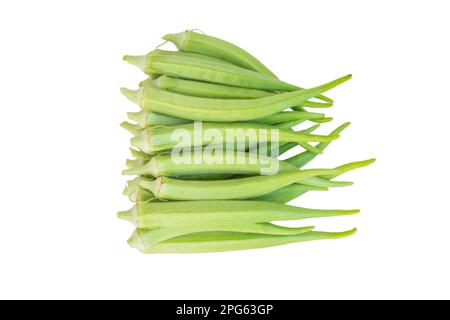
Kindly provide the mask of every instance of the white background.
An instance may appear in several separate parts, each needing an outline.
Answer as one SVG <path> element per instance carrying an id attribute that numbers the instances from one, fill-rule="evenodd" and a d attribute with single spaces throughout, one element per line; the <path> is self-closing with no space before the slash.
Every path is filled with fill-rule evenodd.
<path id="1" fill-rule="evenodd" d="M 10 1 L 0 3 L 0 83 L 1 143 L 0 298 L 156 298 L 160 299 L 233 298 L 308 298 L 450 298 L 450 232 L 448 152 L 449 126 L 449 5 L 446 1 L 240 1 Z M 212 254 L 178 255 L 143 255 L 125 244 L 133 226 L 116 218 L 115 212 L 131 206 L 121 192 L 126 179 L 121 174 L 128 151 L 129 135 L 118 126 L 126 112 L 137 108 L 120 95 L 119 86 L 135 87 L 144 76 L 139 70 L 121 61 L 122 54 L 142 54 L 160 44 L 162 34 L 200 27 L 204 32 L 232 41 L 253 53 L 286 81 L 305 86 L 313 86 L 352 72 L 354 79 L 330 92 L 337 104 L 327 112 L 336 120 L 320 129 L 323 134 L 346 120 L 353 124 L 312 165 L 318 167 L 339 165 L 345 162 L 377 157 L 375 165 L 346 175 L 344 179 L 356 181 L 353 187 L 309 194 L 297 201 L 299 205 L 320 208 L 362 208 L 361 215 L 313 221 L 318 229 L 343 230 L 357 226 L 357 235 L 342 240 L 302 243 L 260 250 Z"/>

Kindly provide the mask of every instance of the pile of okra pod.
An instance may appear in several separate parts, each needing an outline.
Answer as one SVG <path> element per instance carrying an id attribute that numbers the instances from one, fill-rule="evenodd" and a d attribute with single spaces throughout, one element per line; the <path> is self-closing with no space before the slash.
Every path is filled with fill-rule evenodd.
<path id="1" fill-rule="evenodd" d="M 239 47 L 223 40 L 193 31 L 186 31 L 162 37 L 177 47 L 178 51 L 155 50 L 143 56 L 125 56 L 124 60 L 139 67 L 148 77 L 136 90 L 120 89 L 125 96 L 140 106 L 140 111 L 128 113 L 129 121 L 120 125 L 133 134 L 131 141 L 133 159 L 127 160 L 125 174 L 135 177 L 126 184 L 124 193 L 134 204 L 130 210 L 118 212 L 118 216 L 133 223 L 136 229 L 127 243 L 145 253 L 193 253 L 237 250 L 267 247 L 310 240 L 342 238 L 354 234 L 356 229 L 340 232 L 315 231 L 313 226 L 287 227 L 272 223 L 276 221 L 307 219 L 355 214 L 360 210 L 309 209 L 285 204 L 307 192 L 345 186 L 352 183 L 333 180 L 345 172 L 371 164 L 375 159 L 349 163 L 330 169 L 302 169 L 327 147 L 350 123 L 344 123 L 327 135 L 319 135 L 311 133 L 322 123 L 333 120 L 322 113 L 310 111 L 332 106 L 334 101 L 323 93 L 350 79 L 351 74 L 315 87 L 306 89 L 282 81 L 257 59 Z M 172 139 L 177 129 L 194 136 L 197 121 L 202 121 L 202 129 L 224 134 L 229 130 L 263 130 L 268 133 L 278 131 L 277 141 L 271 141 L 272 134 L 266 134 L 264 154 L 249 148 L 253 138 L 245 135 L 238 143 L 226 146 L 223 156 L 241 160 L 216 162 L 204 155 L 199 161 L 183 163 L 174 162 L 172 150 L 181 143 Z M 193 138 L 182 147 L 203 151 L 215 142 L 211 140 Z M 275 174 L 262 174 L 262 163 L 269 163 L 279 168 Z M 280 155 L 297 146 L 302 150 L 285 160 L 278 160 Z M 312 122 L 312 126 L 297 130 L 299 123 Z M 259 161 L 249 161 L 253 157 Z"/>

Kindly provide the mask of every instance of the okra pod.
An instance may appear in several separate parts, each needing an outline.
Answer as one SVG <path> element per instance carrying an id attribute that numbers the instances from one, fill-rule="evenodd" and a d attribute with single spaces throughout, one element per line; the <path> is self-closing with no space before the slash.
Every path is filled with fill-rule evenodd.
<path id="1" fill-rule="evenodd" d="M 152 231 L 141 229 L 137 229 L 128 241 L 129 245 L 139 250 L 144 253 L 195 253 L 222 252 L 236 250 L 243 250 L 269 247 L 298 242 L 327 239 L 338 239 L 353 235 L 356 231 L 356 229 L 340 232 L 328 232 L 312 231 L 296 235 L 273 235 L 235 232 L 207 232 L 195 233 L 169 239 L 153 245 L 151 240 L 149 245 L 147 242 L 146 234 Z"/>
<path id="2" fill-rule="evenodd" d="M 187 30 L 183 32 L 171 34 L 166 34 L 162 39 L 172 42 L 181 51 L 197 53 L 216 58 L 229 62 L 247 69 L 255 71 L 276 78 L 275 74 L 257 59 L 249 53 L 241 48 L 231 43 L 221 39 L 203 34 L 201 34 L 191 30 Z"/>
<path id="3" fill-rule="evenodd" d="M 146 109 L 151 111 L 185 119 L 222 122 L 247 121 L 272 115 L 292 106 L 297 105 L 319 94 L 329 90 L 350 79 L 352 75 L 348 75 L 317 87 L 279 94 L 260 98 L 250 99 L 217 99 L 193 97 L 174 93 L 160 89 L 153 85 L 147 83 L 142 87 L 137 90 L 121 89 L 122 93 L 129 99 L 139 105 L 142 109 Z"/>
<path id="4" fill-rule="evenodd" d="M 130 120 L 134 121 L 142 128 L 148 128 L 146 127 L 161 125 L 166 126 L 184 124 L 193 122 L 191 120 L 173 117 L 145 110 L 141 110 L 138 112 L 128 112 L 127 115 Z M 281 112 L 265 117 L 252 120 L 252 122 L 273 125 L 289 122 L 297 124 L 307 120 L 319 120 L 324 118 L 324 113 L 304 112 L 295 111 L 289 112 L 285 112 Z M 288 128 L 292 127 L 291 123 L 283 126 Z M 129 126 L 128 122 L 126 126 Z M 129 131 L 128 128 L 124 128 Z M 134 131 L 134 128 L 130 129 Z M 301 122 L 296 122 L 301 120 Z"/>
<path id="5" fill-rule="evenodd" d="M 275 175 L 257 176 L 236 179 L 209 181 L 189 181 L 164 177 L 160 177 L 152 181 L 143 181 L 139 182 L 139 186 L 149 190 L 154 194 L 156 198 L 166 200 L 213 200 L 244 199 L 253 198 L 268 193 L 310 177 L 339 173 L 339 171 L 334 169 L 309 169 L 311 170 L 281 172 Z"/>
<path id="6" fill-rule="evenodd" d="M 151 246 L 168 239 L 189 234 L 202 232 L 221 231 L 264 234 L 281 235 L 295 235 L 311 231 L 315 228 L 312 226 L 293 228 L 279 226 L 271 223 L 263 223 L 245 224 L 245 225 L 237 223 L 224 223 L 226 224 L 208 225 L 184 226 L 163 227 L 152 229 L 147 229 L 145 234 L 146 242 L 146 246 Z"/>
<path id="7" fill-rule="evenodd" d="M 172 92 L 189 96 L 225 99 L 253 99 L 276 94 L 277 93 L 255 89 L 243 88 L 206 82 L 189 80 L 171 77 L 166 74 L 155 79 L 149 79 L 145 80 L 138 85 L 141 87 L 147 82 L 159 88 L 165 90 Z M 332 106 L 333 102 L 317 102 L 308 100 L 302 103 L 302 106 L 314 108 L 326 108 Z"/>
<path id="8" fill-rule="evenodd" d="M 246 69 L 218 60 L 205 59 L 203 55 L 194 55 L 188 56 L 181 52 L 173 52 L 161 50 L 155 50 L 144 56 L 124 56 L 124 60 L 139 67 L 144 72 L 149 75 L 167 75 L 186 79 L 202 81 L 245 88 L 273 91 L 292 91 L 300 89 L 299 87 L 279 80 L 273 77 L 262 74 L 261 73 Z"/>
<path id="9" fill-rule="evenodd" d="M 118 212 L 118 217 L 131 222 L 138 228 L 151 229 L 162 227 L 189 226 L 216 226 L 223 225 L 227 223 L 233 224 L 247 224 L 277 221 L 296 220 L 357 214 L 360 210 L 328 210 L 304 208 L 263 201 L 241 200 L 223 200 L 221 201 L 179 201 L 140 203 L 134 205 L 130 210 Z"/>
<path id="10" fill-rule="evenodd" d="M 313 152 L 321 152 L 316 148 L 306 143 L 311 142 L 331 141 L 340 137 L 337 135 L 328 135 L 328 136 L 308 134 L 285 129 L 280 129 L 275 126 L 271 126 L 263 124 L 241 122 L 239 123 L 217 123 L 203 122 L 201 125 L 202 132 L 209 130 L 214 131 L 215 135 L 204 136 L 199 139 L 195 139 L 196 134 L 200 129 L 200 123 L 198 127 L 193 123 L 167 127 L 161 126 L 147 128 L 131 139 L 132 146 L 137 148 L 146 153 L 152 153 L 176 148 L 198 147 L 203 145 L 220 144 L 226 142 L 227 144 L 242 143 L 263 143 L 272 142 L 273 133 L 278 134 L 278 143 L 283 143 L 294 142 Z M 266 130 L 266 135 L 256 135 L 257 130 Z M 228 134 L 232 134 L 233 141 L 225 141 Z"/>

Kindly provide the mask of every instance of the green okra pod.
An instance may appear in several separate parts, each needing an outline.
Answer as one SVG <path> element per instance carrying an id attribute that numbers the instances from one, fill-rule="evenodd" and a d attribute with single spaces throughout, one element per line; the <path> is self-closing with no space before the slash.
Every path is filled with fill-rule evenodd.
<path id="1" fill-rule="evenodd" d="M 145 80 L 139 84 L 140 87 L 144 86 L 146 82 L 159 88 L 168 91 L 189 96 L 209 98 L 228 99 L 252 99 L 277 94 L 277 93 L 255 89 L 243 88 L 206 82 L 189 80 L 171 77 L 167 75 L 163 75 L 155 79 L 149 79 Z M 301 106 L 316 108 L 326 108 L 332 106 L 333 102 L 317 102 L 308 100 L 303 102 Z"/>
<path id="2" fill-rule="evenodd" d="M 249 233 L 231 232 L 207 232 L 195 233 L 169 239 L 153 245 L 153 242 L 150 236 L 150 245 L 148 244 L 146 235 L 152 230 L 137 229 L 128 241 L 129 245 L 139 250 L 144 253 L 194 253 L 223 252 L 227 251 L 252 249 L 269 247 L 298 242 L 326 239 L 337 239 L 353 235 L 356 231 L 356 229 L 340 232 L 328 232 L 312 231 L 296 235 L 273 235 Z"/>
<path id="3" fill-rule="evenodd" d="M 221 174 L 230 176 L 234 174 L 241 175 L 254 175 L 267 174 L 272 174 L 277 172 L 290 171 L 298 171 L 298 169 L 287 162 L 278 160 L 277 159 L 252 153 L 240 152 L 232 152 L 232 154 L 226 153 L 222 156 L 224 161 L 214 162 L 214 158 L 210 158 L 206 155 L 198 162 L 191 161 L 184 163 L 175 163 L 172 158 L 172 154 L 159 154 L 153 157 L 146 163 L 140 166 L 135 166 L 130 169 L 124 170 L 123 174 L 130 175 L 150 175 L 156 178 L 161 177 L 181 177 L 185 179 L 190 176 L 192 181 L 193 176 L 203 175 L 207 179 Z M 317 177 L 311 177 L 302 180 L 301 183 L 306 185 L 318 187 L 338 187 L 351 185 L 351 182 L 337 182 Z M 357 162 L 337 167 L 341 174 L 349 170 L 365 166 L 371 163 L 369 159 L 368 162 Z M 225 161 L 225 159 L 234 159 L 231 161 Z"/>
<path id="4" fill-rule="evenodd" d="M 256 175 L 264 173 L 264 168 L 279 168 L 278 171 L 298 171 L 296 167 L 288 163 L 280 161 L 274 158 L 260 155 L 256 153 L 238 152 L 225 152 L 223 155 L 223 161 L 219 162 L 214 162 L 214 157 L 210 155 L 204 155 L 200 162 L 191 161 L 183 163 L 175 163 L 172 158 L 172 154 L 159 154 L 151 158 L 149 162 L 141 166 L 130 169 L 124 171 L 124 174 L 133 175 L 151 175 L 154 177 L 159 177 L 163 176 L 170 177 L 204 173 L 225 174 L 252 174 Z M 225 159 L 233 159 L 228 161 Z"/>
<path id="5" fill-rule="evenodd" d="M 295 235 L 311 231 L 315 228 L 312 226 L 292 228 L 279 226 L 271 223 L 255 223 L 251 224 L 229 223 L 219 224 L 213 225 L 180 226 L 165 227 L 161 227 L 153 229 L 147 229 L 145 235 L 146 246 L 151 246 L 163 241 L 179 236 L 202 232 L 221 231 L 248 233 L 279 235 Z"/>
<path id="6" fill-rule="evenodd" d="M 198 147 L 203 145 L 245 143 L 261 143 L 272 142 L 272 137 L 276 134 L 279 143 L 295 142 L 308 150 L 321 152 L 316 148 L 306 143 L 313 142 L 329 141 L 337 139 L 339 135 L 330 135 L 326 136 L 309 134 L 285 129 L 280 129 L 275 126 L 271 126 L 263 124 L 241 122 L 239 123 L 216 123 L 204 122 L 196 124 L 192 123 L 174 126 L 160 126 L 147 128 L 131 139 L 132 146 L 137 148 L 146 153 L 152 153 L 171 149 L 173 148 Z M 195 136 L 209 130 L 211 135 L 204 135 L 196 140 Z M 263 129 L 266 134 L 262 135 L 258 134 Z M 228 141 L 230 137 L 234 141 Z"/>
<path id="7" fill-rule="evenodd" d="M 268 193 L 310 177 L 339 173 L 333 169 L 309 169 L 311 170 L 281 172 L 275 175 L 265 176 L 255 176 L 236 179 L 209 181 L 189 181 L 164 177 L 160 177 L 152 181 L 142 181 L 138 184 L 144 188 L 150 190 L 158 199 L 171 200 L 213 200 L 244 199 L 253 198 Z"/>
<path id="8" fill-rule="evenodd" d="M 181 124 L 192 123 L 192 120 L 178 118 L 160 114 L 146 110 L 142 110 L 138 112 L 128 112 L 127 115 L 129 119 L 136 122 L 139 127 L 144 128 L 161 125 L 166 126 L 177 125 Z M 252 120 L 252 122 L 265 124 L 274 125 L 290 122 L 289 124 L 283 126 L 289 128 L 296 124 L 297 124 L 307 120 L 318 120 L 325 119 L 323 113 L 305 112 L 292 111 L 294 112 L 282 112 L 261 118 Z M 136 129 L 134 128 L 128 129 L 129 123 L 125 122 L 127 127 L 125 129 L 132 132 Z"/>
<path id="9" fill-rule="evenodd" d="M 144 56 L 124 56 L 124 60 L 139 67 L 145 74 L 166 75 L 187 79 L 202 81 L 245 88 L 274 91 L 292 91 L 300 89 L 297 86 L 284 82 L 272 77 L 250 70 L 239 67 L 219 60 L 215 61 L 209 58 L 205 59 L 204 55 L 187 55 L 182 52 L 173 52 L 161 50 L 155 50 Z"/>
<path id="10" fill-rule="evenodd" d="M 169 176 L 174 176 L 186 180 L 221 180 L 228 179 L 233 176 L 229 173 L 242 174 L 261 174 L 261 167 L 253 164 L 220 164 L 216 165 L 190 164 L 185 164 L 177 165 L 173 163 L 169 155 L 162 154 L 154 157 L 146 165 L 128 170 L 124 173 L 130 174 L 153 175 L 156 177 Z M 328 187 L 341 187 L 351 185 L 351 182 L 339 182 L 329 180 L 349 171 L 367 166 L 373 163 L 376 159 L 370 159 L 361 161 L 349 163 L 329 170 L 336 170 L 332 173 L 304 178 L 294 183 L 268 193 L 252 197 L 251 198 L 285 203 L 311 190 L 327 190 Z M 297 172 L 298 169 L 285 162 L 272 159 L 273 163 L 277 161 L 280 171 L 286 171 Z M 139 194 L 141 186 L 136 182 L 131 185 L 138 189 L 131 194 Z M 231 184 L 241 181 L 235 178 L 227 181 Z M 145 182 L 146 181 L 152 184 L 153 179 L 145 178 L 141 179 Z M 206 186 L 198 189 L 208 190 Z M 151 197 L 155 197 L 149 190 Z M 248 156 L 248 154 L 244 154 L 243 157 Z"/>
<path id="11" fill-rule="evenodd" d="M 263 201 L 241 200 L 224 200 L 220 201 L 178 201 L 141 203 L 135 204 L 130 210 L 118 212 L 118 217 L 131 222 L 138 228 L 151 229 L 162 227 L 189 226 L 218 226 L 227 224 L 242 225 L 257 223 L 276 221 L 297 220 L 314 218 L 339 216 L 356 214 L 360 210 L 328 210 L 304 208 Z"/>
<path id="12" fill-rule="evenodd" d="M 174 93 L 168 91 L 162 90 L 151 84 L 145 82 L 144 86 L 135 91 L 124 88 L 120 89 L 124 95 L 144 109 L 163 114 L 185 119 L 222 122 L 247 121 L 275 114 L 293 105 L 297 105 L 321 93 L 329 90 L 350 79 L 352 75 L 348 75 L 320 86 L 308 89 L 303 89 L 285 93 L 260 98 L 250 99 L 217 99 L 193 97 Z"/>
<path id="13" fill-rule="evenodd" d="M 231 43 L 221 39 L 203 34 L 191 30 L 187 30 L 183 32 L 171 34 L 166 34 L 162 39 L 172 42 L 181 51 L 197 53 L 216 58 L 229 62 L 247 69 L 255 71 L 272 77 L 277 77 L 268 68 L 257 59 L 249 53 L 241 48 Z"/>

